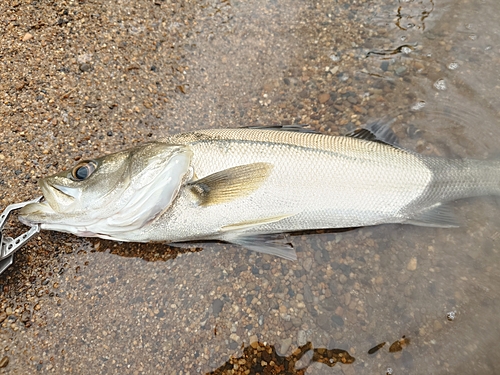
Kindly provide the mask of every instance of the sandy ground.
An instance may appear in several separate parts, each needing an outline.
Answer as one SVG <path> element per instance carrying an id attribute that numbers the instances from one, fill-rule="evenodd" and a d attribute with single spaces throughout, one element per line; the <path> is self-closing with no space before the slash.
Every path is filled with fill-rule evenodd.
<path id="1" fill-rule="evenodd" d="M 305 123 L 325 133 L 344 134 L 375 118 L 399 116 L 394 128 L 404 145 L 430 155 L 487 157 L 498 152 L 499 32 L 495 17 L 500 10 L 495 2 L 400 1 L 390 5 L 384 1 L 183 1 L 161 0 L 135 1 L 37 1 L 5 0 L 0 3 L 0 207 L 41 195 L 36 183 L 42 177 L 73 166 L 78 160 L 109 153 L 169 134 L 203 128 Z M 462 229 L 452 230 L 391 226 L 346 232 L 294 237 L 300 260 L 294 263 L 256 254 L 223 243 L 179 251 L 160 245 L 121 244 L 54 233 L 40 233 L 16 255 L 15 263 L 0 279 L 0 373 L 35 373 L 116 374 L 272 373 L 359 374 L 480 373 L 500 372 L 495 345 L 499 338 L 498 203 L 492 198 L 456 204 L 467 225 Z M 374 354 L 367 351 L 382 342 L 388 343 Z M 8 231 L 20 230 L 20 225 L 11 220 Z M 432 108 L 422 115 L 419 108 Z"/>

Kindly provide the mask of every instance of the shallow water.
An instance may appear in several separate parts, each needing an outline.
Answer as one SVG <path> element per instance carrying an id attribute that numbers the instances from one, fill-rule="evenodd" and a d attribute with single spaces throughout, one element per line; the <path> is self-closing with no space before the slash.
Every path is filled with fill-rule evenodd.
<path id="1" fill-rule="evenodd" d="M 161 0 L 144 4 L 124 0 L 114 4 L 10 4 L 4 8 L 3 30 L 13 43 L 22 43 L 10 69 L 8 38 L 2 44 L 2 71 L 13 80 L 13 88 L 4 82 L 2 172 L 2 206 L 38 195 L 31 181 L 73 164 L 76 158 L 112 151 L 167 134 L 209 127 L 306 123 L 324 132 L 342 135 L 372 119 L 396 117 L 393 128 L 404 146 L 422 153 L 454 157 L 486 158 L 498 155 L 500 28 L 497 22 L 500 6 L 497 1 L 326 1 L 310 3 L 283 0 L 174 2 Z M 9 364 L 0 370 L 7 373 L 150 373 L 185 374 L 223 371 L 226 362 L 266 345 L 293 364 L 291 373 L 326 374 L 384 374 L 499 373 L 497 343 L 500 333 L 499 200 L 492 197 L 455 202 L 457 216 L 465 223 L 458 230 L 394 225 L 366 228 L 345 232 L 294 236 L 299 261 L 293 262 L 253 253 L 228 244 L 206 244 L 201 251 L 179 253 L 160 245 L 119 244 L 103 240 L 83 239 L 55 233 L 42 233 L 17 255 L 15 265 L 1 276 L 3 320 L 0 339 Z M 355 361 L 331 366 L 314 360 L 313 349 L 345 349 Z M 256 365 L 239 362 L 240 371 L 251 368 L 252 373 L 278 367 L 280 358 L 258 355 Z M 388 347 L 402 339 L 402 349 L 391 353 Z M 303 358 L 292 360 L 294 350 L 302 346 Z M 384 341 L 388 343 L 372 355 L 369 349 Z M 31 139 L 25 134 L 32 125 L 36 133 Z M 45 65 L 41 48 L 51 56 Z M 19 90 L 19 76 L 27 83 Z M 34 38 L 24 40 L 26 29 Z"/>

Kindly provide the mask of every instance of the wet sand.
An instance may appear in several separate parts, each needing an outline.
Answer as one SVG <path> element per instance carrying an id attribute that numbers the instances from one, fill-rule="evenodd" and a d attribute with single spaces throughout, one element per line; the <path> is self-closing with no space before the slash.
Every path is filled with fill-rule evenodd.
<path id="1" fill-rule="evenodd" d="M 0 207 L 40 196 L 37 179 L 73 166 L 80 159 L 90 158 L 183 131 L 206 128 L 283 124 L 308 124 L 324 133 L 345 134 L 372 119 L 397 117 L 393 127 L 403 145 L 418 152 L 451 157 L 493 157 L 499 153 L 498 99 L 500 50 L 498 19 L 500 8 L 496 1 L 403 1 L 392 4 L 382 1 L 295 2 L 291 1 L 63 1 L 59 2 L 6 0 L 0 4 L 0 136 Z M 293 237 L 299 260 L 291 262 L 217 243 L 180 250 L 157 244 L 122 244 L 49 232 L 40 233 L 15 255 L 15 263 L 0 278 L 0 373 L 165 374 L 282 372 L 286 363 L 291 373 L 344 374 L 498 373 L 498 359 L 500 274 L 499 269 L 499 201 L 493 197 L 456 202 L 455 209 L 464 224 L 459 230 L 390 225 L 338 233 L 320 233 Z M 8 231 L 21 230 L 21 226 L 11 219 Z M 370 355 L 368 350 L 385 341 L 386 345 Z"/>

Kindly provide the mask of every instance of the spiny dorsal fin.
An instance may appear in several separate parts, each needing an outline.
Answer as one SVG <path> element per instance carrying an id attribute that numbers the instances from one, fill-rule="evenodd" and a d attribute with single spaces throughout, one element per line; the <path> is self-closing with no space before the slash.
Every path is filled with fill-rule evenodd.
<path id="1" fill-rule="evenodd" d="M 292 132 L 307 133 L 324 134 L 309 127 L 309 125 L 301 124 L 293 124 L 291 125 L 275 125 L 265 126 L 267 125 L 261 126 L 250 126 L 244 127 L 242 128 L 253 129 L 264 130 L 285 131 Z"/>
<path id="2" fill-rule="evenodd" d="M 207 206 L 227 202 L 250 194 L 260 187 L 269 175 L 273 167 L 270 163 L 259 162 L 230 168 L 220 171 L 189 184 L 193 193 L 198 198 L 200 206 Z"/>
<path id="3" fill-rule="evenodd" d="M 397 148 L 402 148 L 398 143 L 397 137 L 390 127 L 394 120 L 387 122 L 383 122 L 380 120 L 367 124 L 364 128 L 354 130 L 345 135 L 348 137 L 362 139 L 370 141 L 377 142 L 385 144 L 390 145 Z"/>

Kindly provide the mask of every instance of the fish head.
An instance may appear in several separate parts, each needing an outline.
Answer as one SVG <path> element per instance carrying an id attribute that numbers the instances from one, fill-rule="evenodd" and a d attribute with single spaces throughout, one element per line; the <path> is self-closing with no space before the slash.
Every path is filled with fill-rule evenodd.
<path id="1" fill-rule="evenodd" d="M 183 182 L 188 178 L 192 153 L 186 146 L 157 142 L 153 142 L 95 159 L 82 161 L 70 169 L 42 179 L 39 182 L 44 198 L 42 202 L 29 204 L 19 211 L 19 220 L 28 225 L 40 224 L 42 229 L 61 231 L 83 236 L 91 236 L 119 240 L 127 240 L 126 236 L 132 234 L 135 230 L 139 230 L 152 221 L 172 204 Z"/>

